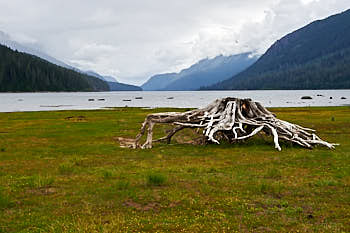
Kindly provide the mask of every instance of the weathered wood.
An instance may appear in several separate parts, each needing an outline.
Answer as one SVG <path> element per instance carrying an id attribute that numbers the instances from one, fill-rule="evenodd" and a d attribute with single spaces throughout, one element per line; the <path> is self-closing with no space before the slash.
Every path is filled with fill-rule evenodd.
<path id="1" fill-rule="evenodd" d="M 181 113 L 177 112 L 156 113 L 148 115 L 142 125 L 140 132 L 136 137 L 131 147 L 144 149 L 148 148 L 152 148 L 152 142 L 166 141 L 168 144 L 175 134 L 185 128 L 195 128 L 202 129 L 206 142 L 210 142 L 219 144 L 219 134 L 233 143 L 253 136 L 261 132 L 273 136 L 273 141 L 276 149 L 281 150 L 279 143 L 280 139 L 294 143 L 307 148 L 312 148 L 316 145 L 322 145 L 332 149 L 336 144 L 329 143 L 321 139 L 315 134 L 315 130 L 307 128 L 278 119 L 275 115 L 268 110 L 259 103 L 255 102 L 250 99 L 243 99 L 228 97 L 226 98 L 218 99 L 204 108 Z M 155 124 L 171 124 L 175 126 L 165 137 L 153 141 L 153 128 Z M 140 140 L 145 133 L 147 128 L 147 138 L 144 144 L 140 146 Z"/>

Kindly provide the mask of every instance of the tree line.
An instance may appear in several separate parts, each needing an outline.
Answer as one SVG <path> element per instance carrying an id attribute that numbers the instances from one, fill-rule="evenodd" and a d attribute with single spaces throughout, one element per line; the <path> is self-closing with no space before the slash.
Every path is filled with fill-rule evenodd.
<path id="1" fill-rule="evenodd" d="M 64 91 L 109 91 L 109 87 L 106 82 L 97 78 L 80 73 L 76 71 L 58 66 L 33 55 L 31 55 L 13 50 L 0 44 L 0 92 L 30 92 L 51 91 L 55 91 L 59 92 Z"/>

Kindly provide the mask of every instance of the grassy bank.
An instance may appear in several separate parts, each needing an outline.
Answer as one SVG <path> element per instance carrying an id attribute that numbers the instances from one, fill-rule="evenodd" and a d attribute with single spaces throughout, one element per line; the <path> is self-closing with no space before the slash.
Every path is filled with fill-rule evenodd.
<path id="1" fill-rule="evenodd" d="M 318 130 L 318 134 L 325 140 L 342 144 L 333 151 L 320 147 L 311 151 L 282 142 L 282 153 L 275 150 L 271 138 L 257 137 L 236 145 L 213 145 L 201 146 L 182 143 L 192 139 L 192 131 L 181 132 L 170 145 L 160 143 L 150 150 L 133 150 L 120 148 L 114 137 L 135 137 L 147 113 L 166 111 L 171 109 L 144 110 L 135 108 L 120 108 L 115 110 L 14 113 L 0 113 L 0 232 L 131 232 L 135 231 L 204 232 L 278 232 L 289 231 L 350 232 L 350 107 L 331 107 L 326 108 L 289 108 L 271 109 L 280 118 Z M 168 127 L 156 127 L 156 135 L 161 136 Z"/>

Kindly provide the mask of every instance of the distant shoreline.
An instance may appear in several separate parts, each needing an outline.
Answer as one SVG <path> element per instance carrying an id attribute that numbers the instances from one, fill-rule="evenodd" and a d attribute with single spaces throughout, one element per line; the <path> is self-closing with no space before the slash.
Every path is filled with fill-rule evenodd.
<path id="1" fill-rule="evenodd" d="M 19 93 L 0 93 L 0 112 L 16 112 L 66 110 L 82 110 L 101 109 L 119 107 L 162 108 L 199 108 L 204 107 L 216 99 L 227 97 L 248 98 L 261 103 L 267 107 L 305 107 L 316 106 L 320 107 L 327 106 L 343 106 L 350 105 L 350 90 L 346 89 L 342 90 L 263 90 L 255 91 L 251 90 L 247 91 L 127 91 L 105 92 L 37 92 L 33 93 L 29 92 Z"/>
<path id="2" fill-rule="evenodd" d="M 341 90 L 339 91 L 344 90 L 344 91 L 349 90 L 350 92 L 350 89 L 261 89 L 253 90 L 249 89 L 249 90 L 242 89 L 240 90 L 155 90 L 147 91 L 149 90 L 133 91 L 126 90 L 124 91 L 122 90 L 118 91 L 98 91 L 97 93 L 126 92 L 218 92 L 237 91 L 323 91 L 327 90 L 325 91 L 333 90 L 331 91 Z M 0 90 L 0 94 L 14 94 L 35 93 L 95 93 L 97 92 L 95 91 L 48 91 L 28 92 L 1 92 Z"/>

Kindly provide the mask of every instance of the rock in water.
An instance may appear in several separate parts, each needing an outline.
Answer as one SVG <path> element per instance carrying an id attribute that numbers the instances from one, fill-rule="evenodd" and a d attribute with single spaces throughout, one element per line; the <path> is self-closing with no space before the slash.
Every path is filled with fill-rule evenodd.
<path id="1" fill-rule="evenodd" d="M 310 96 L 302 96 L 301 99 L 305 99 L 303 100 L 308 99 L 312 99 L 312 97 Z"/>

